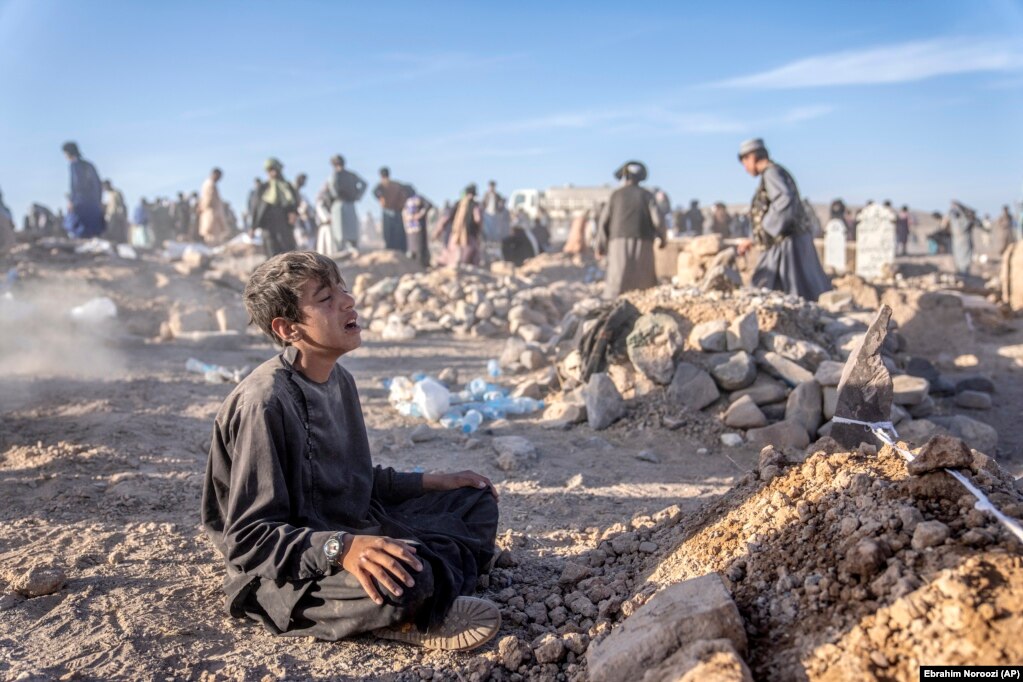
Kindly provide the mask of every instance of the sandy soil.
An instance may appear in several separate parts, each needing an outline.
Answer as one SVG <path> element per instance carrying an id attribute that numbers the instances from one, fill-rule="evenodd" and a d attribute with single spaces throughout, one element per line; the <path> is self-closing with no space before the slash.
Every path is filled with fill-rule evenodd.
<path id="1" fill-rule="evenodd" d="M 183 369 L 189 357 L 230 367 L 258 364 L 276 352 L 270 344 L 252 334 L 212 345 L 154 339 L 172 301 L 207 297 L 230 300 L 237 292 L 175 273 L 165 264 L 92 261 L 54 256 L 23 267 L 21 298 L 39 306 L 6 332 L 0 347 L 0 628 L 0 678 L 9 679 L 402 679 L 483 679 L 492 669 L 496 645 L 469 655 L 434 653 L 364 637 L 337 643 L 273 637 L 257 625 L 230 619 L 223 610 L 221 561 L 199 528 L 199 500 L 212 420 L 231 384 L 210 384 Z M 566 558 L 583 561 L 614 528 L 624 531 L 631 520 L 677 504 L 682 514 L 695 514 L 731 489 L 756 465 L 757 453 L 748 447 L 722 449 L 712 419 L 673 432 L 639 417 L 597 434 L 584 425 L 567 431 L 546 429 L 537 418 L 497 423 L 470 437 L 439 429 L 434 440 L 413 444 L 408 436 L 419 420 L 402 418 L 388 405 L 381 380 L 394 375 L 456 368 L 463 380 L 482 374 L 487 360 L 500 354 L 501 341 L 430 336 L 403 343 L 383 343 L 368 333 L 363 348 L 341 361 L 358 380 L 376 462 L 401 468 L 431 471 L 473 469 L 493 478 L 502 496 L 501 543 L 519 563 L 516 575 L 530 577 L 531 585 L 510 585 L 527 596 L 556 581 Z M 995 378 L 998 388 L 996 408 L 977 417 L 1000 430 L 1000 459 L 1016 475 L 1023 466 L 1023 426 L 1018 407 L 1023 399 L 1023 321 L 1016 318 L 993 330 L 980 328 L 976 351 L 980 368 Z M 31 565 L 56 565 L 66 572 L 67 584 L 55 594 L 22 600 L 6 587 Z M 495 467 L 492 436 L 523 435 L 537 445 L 539 460 L 526 469 L 507 474 Z M 67 323 L 65 311 L 97 295 L 109 295 L 119 307 L 118 319 L 93 328 Z M 530 638 L 524 625 L 508 622 L 504 631 Z"/>

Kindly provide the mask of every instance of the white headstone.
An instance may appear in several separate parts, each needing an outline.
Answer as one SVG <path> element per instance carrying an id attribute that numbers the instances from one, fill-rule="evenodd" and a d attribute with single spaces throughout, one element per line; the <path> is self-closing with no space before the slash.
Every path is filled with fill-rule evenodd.
<path id="1" fill-rule="evenodd" d="M 895 216 L 893 212 L 881 205 L 873 204 L 862 210 L 858 216 L 856 240 L 856 274 L 865 279 L 877 279 L 884 275 L 886 268 L 894 262 L 896 253 Z"/>
<path id="2" fill-rule="evenodd" d="M 844 221 L 837 219 L 831 219 L 825 227 L 824 250 L 824 264 L 826 268 L 830 268 L 837 274 L 841 275 L 845 274 L 847 267 L 847 230 Z"/>

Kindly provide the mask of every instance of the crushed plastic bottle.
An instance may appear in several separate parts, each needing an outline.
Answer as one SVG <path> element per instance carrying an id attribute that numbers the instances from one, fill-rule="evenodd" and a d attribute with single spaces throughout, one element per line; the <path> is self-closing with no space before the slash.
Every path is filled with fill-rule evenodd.
<path id="1" fill-rule="evenodd" d="M 496 378 L 502 375 L 502 371 L 500 367 L 499 363 L 497 359 L 490 359 L 487 363 L 487 371 L 488 375 L 492 378 Z"/>
<path id="2" fill-rule="evenodd" d="M 532 413 L 543 409 L 545 402 L 527 397 L 518 397 L 514 398 L 502 397 L 501 398 L 487 401 L 487 405 L 504 410 L 507 414 L 520 415 Z"/>
<path id="3" fill-rule="evenodd" d="M 248 372 L 248 366 L 233 370 L 222 366 L 209 364 L 193 358 L 189 358 L 186 362 L 186 371 L 205 375 L 203 376 L 208 383 L 238 383 Z"/>
<path id="4" fill-rule="evenodd" d="M 397 403 L 396 407 L 398 411 L 402 416 L 411 417 L 422 417 L 423 415 L 419 407 L 415 402 L 407 401 Z"/>
<path id="5" fill-rule="evenodd" d="M 476 432 L 479 428 L 483 421 L 483 415 L 476 410 L 471 409 L 463 416 L 462 420 L 461 431 L 466 434 L 470 434 Z"/>

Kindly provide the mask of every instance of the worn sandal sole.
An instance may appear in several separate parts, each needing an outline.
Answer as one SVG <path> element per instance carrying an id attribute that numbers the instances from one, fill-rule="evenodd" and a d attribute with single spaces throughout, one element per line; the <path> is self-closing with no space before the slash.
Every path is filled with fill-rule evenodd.
<path id="1" fill-rule="evenodd" d="M 379 629 L 372 633 L 379 637 L 421 646 L 430 649 L 450 651 L 464 651 L 474 649 L 484 645 L 494 638 L 500 629 L 501 617 L 498 607 L 491 601 L 475 597 L 460 596 L 456 598 L 449 612 L 441 624 L 434 626 L 424 633 L 410 623 L 399 626 Z"/>

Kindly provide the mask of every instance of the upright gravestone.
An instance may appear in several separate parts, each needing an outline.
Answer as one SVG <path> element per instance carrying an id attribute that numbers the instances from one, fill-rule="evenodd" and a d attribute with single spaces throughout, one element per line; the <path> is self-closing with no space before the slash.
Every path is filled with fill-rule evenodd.
<path id="1" fill-rule="evenodd" d="M 847 230 L 844 221 L 837 219 L 831 219 L 825 227 L 824 250 L 824 267 L 832 270 L 839 275 L 844 275 L 847 268 Z"/>
<path id="2" fill-rule="evenodd" d="M 856 274 L 868 280 L 880 278 L 884 275 L 887 268 L 894 262 L 896 253 L 895 218 L 893 212 L 881 205 L 873 204 L 862 210 L 858 216 L 856 240 Z"/>

